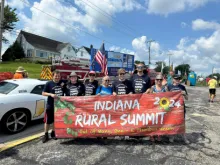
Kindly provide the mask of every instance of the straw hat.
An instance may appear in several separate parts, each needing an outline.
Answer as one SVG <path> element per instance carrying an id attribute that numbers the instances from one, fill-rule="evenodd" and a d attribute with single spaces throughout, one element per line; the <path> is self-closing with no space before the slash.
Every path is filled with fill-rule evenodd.
<path id="1" fill-rule="evenodd" d="M 21 66 L 20 65 L 16 71 L 17 72 L 23 73 L 21 72 L 26 72 L 26 70 Z"/>

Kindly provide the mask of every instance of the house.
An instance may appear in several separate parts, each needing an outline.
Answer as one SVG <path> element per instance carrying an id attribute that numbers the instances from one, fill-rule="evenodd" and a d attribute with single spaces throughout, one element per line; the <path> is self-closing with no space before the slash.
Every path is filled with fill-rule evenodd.
<path id="1" fill-rule="evenodd" d="M 83 46 L 78 49 L 76 53 L 76 57 L 86 59 L 90 59 L 91 56 L 90 55 L 91 50 L 93 47 L 91 44 L 90 48 Z"/>
<path id="2" fill-rule="evenodd" d="M 75 58 L 76 56 L 76 52 L 74 47 L 69 43 L 65 43 L 47 38 L 30 33 L 23 31 L 21 31 L 16 40 L 21 45 L 24 50 L 27 59 L 28 58 L 29 58 L 33 60 L 47 61 L 53 59 L 51 58 L 58 59 L 68 59 Z"/>

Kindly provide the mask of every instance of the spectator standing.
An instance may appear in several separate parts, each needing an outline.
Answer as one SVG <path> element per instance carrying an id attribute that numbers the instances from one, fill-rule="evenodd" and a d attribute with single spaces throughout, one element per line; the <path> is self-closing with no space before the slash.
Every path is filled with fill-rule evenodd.
<path id="1" fill-rule="evenodd" d="M 66 97 L 67 96 L 84 96 L 85 94 L 85 87 L 83 83 L 79 82 L 78 77 L 78 76 L 74 71 L 72 72 L 71 73 L 69 77 L 70 77 L 70 81 L 71 82 L 67 83 L 66 87 L 64 87 Z"/>
<path id="2" fill-rule="evenodd" d="M 145 93 L 151 86 L 151 82 L 150 77 L 143 73 L 143 72 L 145 68 L 144 64 L 143 63 L 139 63 L 137 66 L 137 74 L 135 74 L 131 77 L 131 81 L 133 90 L 133 93 L 137 94 L 140 93 Z"/>
<path id="3" fill-rule="evenodd" d="M 103 76 L 102 83 L 99 87 L 98 87 L 96 91 L 96 95 L 112 95 L 113 92 L 112 87 L 109 86 L 110 80 L 109 76 L 105 76 L 104 78 Z"/>
<path id="4" fill-rule="evenodd" d="M 96 80 L 95 79 L 96 74 L 95 71 L 90 71 L 89 74 L 89 80 L 85 81 L 84 86 L 85 84 L 85 94 L 86 96 L 95 95 L 96 93 L 96 91 L 98 87 L 98 81 Z"/>
<path id="5" fill-rule="evenodd" d="M 118 72 L 118 80 L 114 81 L 112 85 L 113 91 L 113 95 L 119 95 L 132 94 L 132 85 L 130 81 L 126 79 L 125 78 L 125 73 L 126 73 L 125 69 L 119 69 Z"/>
<path id="6" fill-rule="evenodd" d="M 43 96 L 48 96 L 46 108 L 44 119 L 45 124 L 44 128 L 45 134 L 42 139 L 43 144 L 49 140 L 48 132 L 50 127 L 50 125 L 52 125 L 52 129 L 51 136 L 52 139 L 56 140 L 56 138 L 54 130 L 54 99 L 60 96 L 63 96 L 63 90 L 62 88 L 60 78 L 61 80 L 60 72 L 56 71 L 54 71 L 53 74 L 53 80 L 46 83 L 46 84 L 42 93 Z"/>
<path id="7" fill-rule="evenodd" d="M 23 79 L 24 77 L 24 73 L 27 71 L 21 66 L 19 66 L 17 70 L 16 71 L 16 72 L 13 77 L 13 79 Z"/>
<path id="8" fill-rule="evenodd" d="M 185 85 L 184 87 L 181 83 L 180 85 L 181 76 L 177 74 L 173 76 L 173 83 L 169 85 L 168 86 L 168 91 L 181 91 L 183 96 L 184 96 L 184 99 L 187 100 L 188 100 L 188 93 L 185 87 Z M 188 144 L 189 142 L 186 137 L 184 133 L 182 136 L 185 143 Z M 169 139 L 169 140 L 171 143 L 174 142 L 174 136 L 170 136 Z M 185 114 L 186 112 L 185 107 L 185 103 L 184 106 L 184 117 L 185 119 Z"/>

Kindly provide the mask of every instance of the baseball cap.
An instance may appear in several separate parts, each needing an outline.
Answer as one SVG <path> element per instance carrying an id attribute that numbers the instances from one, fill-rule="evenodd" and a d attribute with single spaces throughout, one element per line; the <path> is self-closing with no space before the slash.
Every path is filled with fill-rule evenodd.
<path id="1" fill-rule="evenodd" d="M 160 74 L 159 73 L 156 77 L 156 79 L 163 79 L 163 76 Z"/>
<path id="2" fill-rule="evenodd" d="M 217 76 L 213 76 L 213 78 L 217 79 Z"/>
<path id="3" fill-rule="evenodd" d="M 75 73 L 77 72 L 72 71 L 69 77 L 76 77 L 79 76 Z"/>
<path id="4" fill-rule="evenodd" d="M 172 77 L 175 79 L 180 79 L 182 77 L 180 75 L 176 74 Z"/>
<path id="5" fill-rule="evenodd" d="M 96 72 L 94 71 L 90 71 L 89 74 L 96 74 Z"/>

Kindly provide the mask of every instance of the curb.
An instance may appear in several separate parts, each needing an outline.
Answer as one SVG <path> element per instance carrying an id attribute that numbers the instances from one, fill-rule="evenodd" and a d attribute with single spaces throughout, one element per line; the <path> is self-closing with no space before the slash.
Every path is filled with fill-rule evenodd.
<path id="1" fill-rule="evenodd" d="M 33 140 L 39 138 L 44 135 L 44 132 L 43 132 L 41 133 L 40 133 L 33 135 L 27 137 L 12 141 L 6 143 L 0 144 L 0 152 L 7 150 L 14 147 L 22 144 Z"/>

